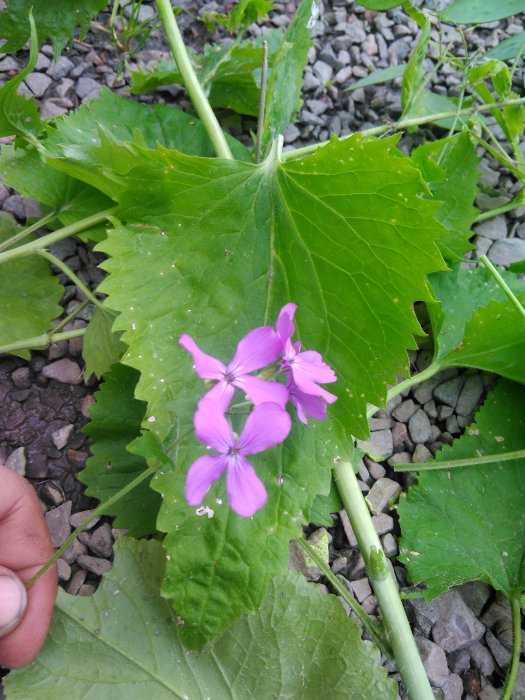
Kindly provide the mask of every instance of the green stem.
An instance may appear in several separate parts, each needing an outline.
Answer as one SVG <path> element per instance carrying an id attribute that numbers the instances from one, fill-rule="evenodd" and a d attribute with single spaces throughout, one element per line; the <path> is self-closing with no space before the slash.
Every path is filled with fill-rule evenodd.
<path id="1" fill-rule="evenodd" d="M 477 466 L 481 464 L 492 464 L 525 458 L 525 449 L 522 450 L 491 455 L 478 456 L 471 458 L 443 461 L 434 461 L 426 463 L 414 463 L 398 464 L 394 465 L 394 471 L 398 472 L 427 471 L 458 468 L 472 466 Z"/>
<path id="2" fill-rule="evenodd" d="M 4 242 L 0 243 L 0 252 L 12 247 L 15 244 L 40 228 L 42 228 L 56 217 L 56 212 L 53 212 L 45 216 L 24 229 Z"/>
<path id="3" fill-rule="evenodd" d="M 341 461 L 334 468 L 335 480 L 360 548 L 372 586 L 380 606 L 383 620 L 400 674 L 411 700 L 435 700 L 402 604 L 397 586 L 384 554 L 368 508 L 362 494 L 352 466 L 349 462 Z"/>
<path id="4" fill-rule="evenodd" d="M 65 326 L 71 321 L 75 319 L 78 315 L 89 303 L 89 299 L 84 299 L 79 306 L 78 306 L 71 312 L 57 323 L 54 327 L 50 332 L 51 335 L 55 335 Z"/>
<path id="5" fill-rule="evenodd" d="M 413 387 L 437 374 L 442 368 L 438 362 L 433 362 L 425 370 L 413 375 L 391 388 L 387 393 L 386 402 L 388 403 L 393 398 L 404 391 Z M 367 408 L 367 419 L 373 416 L 379 409 L 378 407 L 372 405 Z"/>
<path id="6" fill-rule="evenodd" d="M 0 253 L 0 264 L 12 260 L 17 259 L 31 255 L 63 239 L 81 232 L 107 220 L 116 209 L 110 209 L 93 215 L 58 230 L 54 232 L 11 250 Z"/>
<path id="7" fill-rule="evenodd" d="M 260 162 L 264 125 L 267 85 L 268 63 L 268 45 L 267 41 L 263 41 L 262 44 L 264 53 L 263 58 L 261 77 L 261 87 L 259 108 L 256 143 L 256 163 Z"/>
<path id="8" fill-rule="evenodd" d="M 484 254 L 479 259 L 487 268 L 498 284 L 521 315 L 525 318 L 525 310 L 523 306 L 504 280 L 498 271 L 491 262 Z"/>
<path id="9" fill-rule="evenodd" d="M 511 202 L 491 210 L 485 211 L 478 215 L 474 220 L 474 224 L 490 219 L 513 210 L 525 204 L 524 190 L 521 190 L 517 196 Z"/>
<path id="10" fill-rule="evenodd" d="M 108 508 L 147 478 L 155 473 L 156 469 L 149 468 L 133 480 L 111 497 L 104 502 L 98 505 L 92 513 L 75 529 L 64 543 L 46 563 L 42 567 L 26 584 L 27 590 L 50 568 L 51 568 L 60 557 L 71 545 L 81 532 L 94 520 L 100 516 L 105 514 Z"/>
<path id="11" fill-rule="evenodd" d="M 510 601 L 512 614 L 513 628 L 513 641 L 511 662 L 505 682 L 501 700 L 511 700 L 518 672 L 519 666 L 521 647 L 521 619 L 520 598 L 519 594 L 512 596 Z"/>
<path id="12" fill-rule="evenodd" d="M 443 112 L 421 117 L 401 119 L 397 122 L 367 129 L 359 132 L 363 137 L 372 136 L 379 136 L 393 130 L 400 130 L 446 119 L 462 116 L 467 116 L 475 112 L 489 111 L 491 109 L 513 105 L 525 104 L 525 97 L 486 105 L 476 105 L 475 110 L 471 107 L 458 110 Z M 282 160 L 286 161 L 308 155 L 314 152 L 320 147 L 328 143 L 328 140 L 300 148 L 288 151 L 283 154 Z M 354 135 L 350 134 L 339 139 L 343 141 Z"/>
<path id="13" fill-rule="evenodd" d="M 60 333 L 49 333 L 34 337 L 28 338 L 8 344 L 0 346 L 0 355 L 23 350 L 37 349 L 45 347 L 51 344 L 66 340 L 83 336 L 86 332 L 86 328 L 82 328 Z"/>
<path id="14" fill-rule="evenodd" d="M 195 73 L 187 52 L 169 0 L 156 0 L 158 10 L 168 41 L 174 59 L 183 77 L 186 89 L 196 111 L 204 125 L 216 152 L 217 156 L 227 159 L 234 159 L 222 130 Z"/>
<path id="15" fill-rule="evenodd" d="M 77 287 L 84 295 L 91 302 L 105 312 L 106 310 L 101 301 L 99 301 L 89 289 L 67 265 L 62 261 L 47 251 L 41 250 L 37 250 L 36 253 L 48 261 L 63 272 Z"/>
<path id="16" fill-rule="evenodd" d="M 325 577 L 349 606 L 361 624 L 370 634 L 381 651 L 390 658 L 393 658 L 393 652 L 385 638 L 380 626 L 370 619 L 361 606 L 334 574 L 315 550 L 304 538 L 300 538 L 297 543 L 316 564 L 322 570 Z"/>

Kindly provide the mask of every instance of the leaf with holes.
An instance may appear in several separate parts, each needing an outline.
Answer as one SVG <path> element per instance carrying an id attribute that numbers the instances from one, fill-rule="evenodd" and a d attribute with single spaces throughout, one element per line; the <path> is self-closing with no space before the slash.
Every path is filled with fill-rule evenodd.
<path id="1" fill-rule="evenodd" d="M 140 426 L 145 414 L 146 404 L 134 398 L 134 391 L 139 374 L 131 368 L 116 363 L 105 376 L 105 380 L 96 396 L 96 403 L 90 407 L 90 422 L 83 430 L 92 440 L 91 455 L 86 462 L 86 466 L 79 475 L 79 480 L 87 486 L 86 494 L 103 502 L 114 495 L 147 468 L 146 460 L 142 457 L 131 453 L 127 450 L 128 445 L 140 435 Z M 159 496 L 151 489 L 147 483 L 143 482 L 106 510 L 106 514 L 116 516 L 115 527 L 129 528 L 130 534 L 138 536 L 154 533 L 156 529 L 155 524 L 160 502 Z"/>
<path id="2" fill-rule="evenodd" d="M 355 700 L 395 700 L 396 684 L 388 678 L 377 650 L 368 642 L 361 640 L 361 631 L 334 596 L 326 596 L 295 573 L 272 581 L 260 611 L 239 621 L 209 648 L 199 654 L 186 651 L 178 638 L 182 624 L 157 591 L 163 574 L 165 555 L 158 541 L 117 540 L 114 568 L 106 574 L 98 591 L 91 597 L 74 597 L 60 591 L 48 640 L 37 660 L 25 669 L 12 672 L 4 680 L 9 700 L 26 700 L 30 697 L 48 700 L 56 697 L 57 685 L 67 688 L 69 698 L 85 696 L 87 686 L 101 700 L 140 700 L 150 696 L 157 700 L 227 698 L 239 700 L 262 700 L 351 696 Z"/>
<path id="3" fill-rule="evenodd" d="M 0 265 L 0 307 L 3 311 L 0 315 L 0 345 L 5 346 L 48 333 L 52 328 L 52 322 L 61 316 L 63 309 L 59 304 L 64 290 L 57 277 L 52 274 L 49 263 L 36 255 L 32 255 Z M 11 216 L 0 212 L 0 244 L 17 234 L 17 227 Z M 29 360 L 30 352 L 22 349 L 11 352 Z M 41 345 L 46 346 L 48 340 L 44 339 Z"/>
<path id="4" fill-rule="evenodd" d="M 427 599 L 433 599 L 451 587 L 472 580 L 483 580 L 509 597 L 525 589 L 524 549 L 525 535 L 525 459 L 420 473 L 417 485 L 410 487 L 407 498 L 400 501 L 398 507 L 403 535 L 400 543 L 401 557 L 415 583 L 425 582 Z M 437 456 L 438 461 L 472 458 L 478 455 L 493 455 L 525 449 L 525 391 L 523 386 L 501 379 L 477 415 L 475 424 L 450 447 L 446 446 Z"/>
<path id="5" fill-rule="evenodd" d="M 468 241 L 473 235 L 471 227 L 475 220 L 477 212 L 473 204 L 478 193 L 477 183 L 479 178 L 479 160 L 475 148 L 467 132 L 462 132 L 453 137 L 439 140 L 421 146 L 412 153 L 411 158 L 420 169 L 434 198 L 443 203 L 435 216 L 448 231 L 437 242 L 445 258 L 452 261 L 462 259 L 465 253 L 475 247 Z"/>

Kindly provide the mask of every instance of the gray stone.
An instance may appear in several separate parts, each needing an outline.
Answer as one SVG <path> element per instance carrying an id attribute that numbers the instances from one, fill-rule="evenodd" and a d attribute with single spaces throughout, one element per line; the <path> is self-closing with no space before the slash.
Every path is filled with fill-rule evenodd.
<path id="1" fill-rule="evenodd" d="M 44 100 L 41 105 L 41 115 L 44 120 L 51 119 L 66 114 L 68 111 L 68 107 L 64 105 L 65 100 L 62 98 L 49 98 Z"/>
<path id="2" fill-rule="evenodd" d="M 520 261 L 525 259 L 525 240 L 516 238 L 495 241 L 489 252 L 488 258 L 495 264 L 505 266 L 510 265 L 511 263 Z"/>
<path id="3" fill-rule="evenodd" d="M 287 144 L 295 142 L 300 136 L 300 131 L 294 124 L 289 124 L 284 133 L 284 143 Z"/>
<path id="4" fill-rule="evenodd" d="M 408 399 L 401 402 L 392 412 L 392 416 L 398 421 L 406 424 L 413 414 L 418 410 L 419 406 L 411 399 Z"/>
<path id="5" fill-rule="evenodd" d="M 357 44 L 361 44 L 365 41 L 367 36 L 365 31 L 358 20 L 354 20 L 354 21 L 347 23 L 345 27 L 345 33 L 350 39 L 351 43 Z"/>
<path id="6" fill-rule="evenodd" d="M 491 196 L 481 192 L 476 198 L 475 202 L 477 207 L 482 210 L 486 211 L 495 209 L 508 204 L 510 200 L 508 196 L 505 195 Z"/>
<path id="7" fill-rule="evenodd" d="M 440 613 L 439 618 L 432 628 L 432 639 L 448 653 L 467 647 L 480 640 L 486 628 L 477 619 L 456 590 L 451 590 L 440 597 Z"/>
<path id="8" fill-rule="evenodd" d="M 386 469 L 380 464 L 368 458 L 365 458 L 368 468 L 370 475 L 372 479 L 376 480 L 385 476 L 386 474 Z"/>
<path id="9" fill-rule="evenodd" d="M 371 431 L 384 430 L 389 430 L 392 426 L 392 420 L 387 417 L 373 417 L 369 419 L 369 427 Z"/>
<path id="10" fill-rule="evenodd" d="M 40 493 L 43 499 L 48 503 L 55 507 L 63 503 L 64 501 L 64 496 L 63 492 L 59 486 L 48 480 L 42 487 Z"/>
<path id="11" fill-rule="evenodd" d="M 474 236 L 473 242 L 476 247 L 478 258 L 482 255 L 487 255 L 488 252 L 493 243 L 493 241 L 487 238 L 480 236 Z"/>
<path id="12" fill-rule="evenodd" d="M 414 463 L 424 463 L 432 459 L 433 455 L 427 447 L 421 444 L 417 444 L 412 457 Z"/>
<path id="13" fill-rule="evenodd" d="M 4 201 L 3 210 L 14 215 L 18 219 L 22 220 L 30 218 L 38 218 L 40 215 L 38 204 L 32 200 L 24 198 L 19 195 L 11 195 Z"/>
<path id="14" fill-rule="evenodd" d="M 419 409 L 409 418 L 408 428 L 411 439 L 416 443 L 425 443 L 430 439 L 431 433 L 431 428 L 429 419 L 425 412 L 421 409 Z"/>
<path id="15" fill-rule="evenodd" d="M 113 544 L 114 540 L 111 531 L 111 527 L 109 523 L 105 523 L 94 531 L 90 539 L 88 547 L 96 554 L 102 557 L 106 558 L 111 556 L 113 552 Z"/>
<path id="16" fill-rule="evenodd" d="M 476 616 L 479 616 L 487 603 L 491 596 L 491 589 L 487 583 L 477 580 L 475 581 L 471 581 L 461 585 L 457 589 L 461 596 L 468 606 Z"/>
<path id="17" fill-rule="evenodd" d="M 393 557 L 397 555 L 398 551 L 397 543 L 394 537 L 391 533 L 389 533 L 381 537 L 381 542 L 385 555 L 389 558 Z"/>
<path id="18" fill-rule="evenodd" d="M 509 624 L 512 624 L 512 617 L 510 605 L 507 599 L 500 595 L 498 595 L 495 601 L 493 601 L 481 617 L 481 621 L 485 624 L 488 629 L 493 629 L 499 621 L 504 620 Z"/>
<path id="19" fill-rule="evenodd" d="M 497 216 L 495 217 L 484 221 L 476 226 L 474 230 L 476 231 L 477 235 L 493 240 L 505 239 L 507 235 L 507 224 L 504 216 Z"/>
<path id="20" fill-rule="evenodd" d="M 432 377 L 416 386 L 412 393 L 416 401 L 422 405 L 426 403 L 432 399 L 434 388 L 440 383 L 441 379 L 438 375 L 437 377 Z"/>
<path id="21" fill-rule="evenodd" d="M 7 56 L 0 61 L 0 72 L 18 71 L 18 64 L 14 58 L 10 56 Z"/>
<path id="22" fill-rule="evenodd" d="M 453 414 L 454 410 L 451 406 L 444 405 L 440 405 L 438 409 L 438 420 L 442 421 L 445 420 Z"/>
<path id="23" fill-rule="evenodd" d="M 91 78 L 87 77 L 81 77 L 77 82 L 75 89 L 77 96 L 82 99 L 97 93 L 100 89 L 100 84 L 95 80 Z"/>
<path id="24" fill-rule="evenodd" d="M 83 510 L 75 513 L 71 515 L 70 519 L 70 523 L 73 528 L 77 528 L 89 517 L 93 514 L 94 510 Z M 96 517 L 95 519 L 85 526 L 84 525 L 84 530 L 90 530 L 94 528 L 100 520 L 100 517 Z"/>
<path id="25" fill-rule="evenodd" d="M 437 410 L 436 405 L 434 400 L 430 400 L 424 404 L 423 408 L 425 412 L 429 417 L 431 419 L 436 419 L 437 417 Z"/>
<path id="26" fill-rule="evenodd" d="M 463 693 L 463 682 L 459 675 L 452 673 L 447 677 L 447 679 L 441 687 L 441 691 L 443 695 L 443 700 L 461 700 Z"/>
<path id="27" fill-rule="evenodd" d="M 406 425 L 403 423 L 395 422 L 391 430 L 393 443 L 395 449 L 402 447 L 408 438 L 408 433 Z"/>
<path id="28" fill-rule="evenodd" d="M 500 700 L 501 696 L 501 690 L 495 688 L 488 682 L 482 689 L 480 693 L 477 696 L 478 700 Z"/>
<path id="29" fill-rule="evenodd" d="M 82 372 L 79 366 L 71 360 L 67 358 L 64 358 L 43 367 L 42 374 L 46 377 L 64 383 L 77 385 L 82 383 Z"/>
<path id="30" fill-rule="evenodd" d="M 408 452 L 400 452 L 396 453 L 391 457 L 387 461 L 389 466 L 393 467 L 397 464 L 406 464 L 412 462 L 412 455 Z"/>
<path id="31" fill-rule="evenodd" d="M 47 71 L 47 75 L 55 81 L 59 80 L 63 78 L 74 69 L 74 65 L 66 56 L 61 56 L 56 63 L 54 63 L 49 67 Z"/>
<path id="32" fill-rule="evenodd" d="M 20 475 L 25 477 L 26 465 L 25 447 L 19 447 L 12 452 L 9 456 L 5 462 L 5 466 L 12 471 Z"/>
<path id="33" fill-rule="evenodd" d="M 73 424 L 68 424 L 54 431 L 53 431 L 51 435 L 53 443 L 58 450 L 63 449 L 67 444 L 72 432 L 74 428 Z"/>
<path id="34" fill-rule="evenodd" d="M 56 508 L 50 510 L 45 514 L 45 518 L 53 546 L 57 548 L 63 545 L 71 533 L 71 530 L 69 520 L 71 512 L 72 503 L 71 501 L 67 501 Z"/>
<path id="35" fill-rule="evenodd" d="M 434 397 L 443 403 L 454 408 L 456 405 L 463 383 L 463 378 L 460 376 L 456 376 L 436 386 L 433 391 Z"/>
<path id="36" fill-rule="evenodd" d="M 401 487 L 399 483 L 388 478 L 381 478 L 374 483 L 366 498 L 373 513 L 376 514 L 383 512 L 388 508 L 390 502 L 396 499 L 401 491 Z"/>
<path id="37" fill-rule="evenodd" d="M 71 595 L 78 595 L 80 589 L 86 579 L 87 575 L 87 570 L 80 569 L 74 573 L 69 582 L 66 591 Z"/>
<path id="38" fill-rule="evenodd" d="M 21 367 L 11 372 L 11 378 L 15 386 L 20 389 L 26 389 L 31 387 L 32 381 L 32 373 L 30 367 Z"/>
<path id="39" fill-rule="evenodd" d="M 323 61 L 318 60 L 314 63 L 313 67 L 313 71 L 316 76 L 323 85 L 332 79 L 334 71 L 332 67 L 328 64 Z"/>
<path id="40" fill-rule="evenodd" d="M 358 447 L 368 453 L 377 460 L 380 461 L 388 459 L 393 453 L 393 444 L 392 433 L 388 430 L 372 431 L 370 440 L 364 441 L 358 440 L 357 443 Z"/>
<path id="41" fill-rule="evenodd" d="M 372 521 L 375 529 L 378 535 L 384 535 L 391 532 L 394 527 L 394 523 L 393 518 L 389 515 L 385 513 L 380 513 L 372 517 Z"/>
<path id="42" fill-rule="evenodd" d="M 69 581 L 72 572 L 70 564 L 62 558 L 59 558 L 57 562 L 58 576 L 59 580 L 64 581 Z"/>
<path id="43" fill-rule="evenodd" d="M 488 648 L 480 642 L 478 642 L 471 646 L 468 650 L 472 664 L 483 676 L 489 676 L 496 670 L 496 665 L 493 657 Z"/>
<path id="44" fill-rule="evenodd" d="M 69 564 L 73 564 L 78 558 L 78 557 L 87 553 L 87 548 L 77 539 L 75 539 L 68 549 L 62 554 L 63 559 Z"/>
<path id="45" fill-rule="evenodd" d="M 470 668 L 470 657 L 468 649 L 461 649 L 448 655 L 447 659 L 450 670 L 455 674 L 461 675 Z"/>
<path id="46" fill-rule="evenodd" d="M 42 454 L 36 454 L 30 458 L 26 466 L 26 476 L 36 479 L 43 479 L 49 476 L 49 466 L 47 457 Z"/>
<path id="47" fill-rule="evenodd" d="M 89 596 L 93 595 L 96 591 L 97 590 L 97 586 L 93 584 L 83 584 L 80 588 L 78 592 L 79 597 L 80 596 Z"/>
<path id="48" fill-rule="evenodd" d="M 347 540 L 351 547 L 356 547 L 358 543 L 354 532 L 347 514 L 345 510 L 339 511 L 339 515 Z"/>
<path id="49" fill-rule="evenodd" d="M 458 422 L 457 417 L 453 415 L 446 419 L 446 430 L 449 434 L 453 435 L 458 434 L 461 432 Z"/>
<path id="50" fill-rule="evenodd" d="M 361 578 L 351 582 L 351 589 L 355 597 L 361 604 L 366 598 L 372 594 L 370 584 L 367 578 Z"/>
<path id="51" fill-rule="evenodd" d="M 445 653 L 441 647 L 429 640 L 421 637 L 416 637 L 415 640 L 426 672 L 430 682 L 434 687 L 441 687 L 446 681 L 449 675 L 449 672 Z"/>
<path id="52" fill-rule="evenodd" d="M 99 576 L 109 571 L 112 567 L 111 561 L 87 555 L 82 555 L 77 558 L 78 565 L 87 571 Z"/>
<path id="53" fill-rule="evenodd" d="M 36 97 L 42 97 L 51 84 L 52 83 L 52 79 L 43 73 L 34 72 L 25 77 L 25 82 L 27 86 Z"/>
<path id="54" fill-rule="evenodd" d="M 511 657 L 511 652 L 502 645 L 491 631 L 487 630 L 485 637 L 486 642 L 498 666 L 504 670 L 508 667 Z"/>

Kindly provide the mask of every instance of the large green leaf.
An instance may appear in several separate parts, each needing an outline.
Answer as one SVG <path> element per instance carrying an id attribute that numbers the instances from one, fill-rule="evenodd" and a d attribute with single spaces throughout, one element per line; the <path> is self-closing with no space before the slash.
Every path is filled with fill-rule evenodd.
<path id="1" fill-rule="evenodd" d="M 475 220 L 477 212 L 473 205 L 478 192 L 477 184 L 479 177 L 478 165 L 479 161 L 475 148 L 467 132 L 462 132 L 453 137 L 439 140 L 421 146 L 412 153 L 412 159 L 419 167 L 435 199 L 441 201 L 442 205 L 435 217 L 443 224 L 447 231 L 443 237 L 439 239 L 438 244 L 445 258 L 453 261 L 462 258 L 465 253 L 474 247 L 469 241 L 473 234 L 471 227 Z"/>
<path id="2" fill-rule="evenodd" d="M 22 135 L 33 141 L 40 130 L 41 126 L 40 116 L 34 98 L 28 98 L 16 92 L 24 79 L 35 67 L 38 57 L 38 42 L 34 20 L 28 8 L 28 14 L 25 18 L 28 24 L 28 36 L 30 28 L 31 38 L 31 44 L 28 65 L 19 73 L 0 88 L 0 136 Z M 0 27 L 3 18 L 3 14 L 0 14 Z M 7 51 L 5 44 L 1 50 Z"/>
<path id="3" fill-rule="evenodd" d="M 59 56 L 66 43 L 73 38 L 75 29 L 79 27 L 84 34 L 87 30 L 90 22 L 98 12 L 106 7 L 108 0 L 69 0 L 65 3 L 61 0 L 7 0 L 6 7 L 0 14 L 0 39 L 8 39 L 2 47 L 4 53 L 13 52 L 23 47 L 30 35 L 29 13 L 32 10 L 38 32 L 40 46 L 50 37 L 54 48 L 55 57 Z"/>
<path id="4" fill-rule="evenodd" d="M 139 374 L 132 368 L 116 363 L 105 376 L 105 380 L 96 396 L 97 401 L 90 409 L 90 422 L 83 430 L 92 440 L 91 455 L 86 462 L 86 466 L 79 475 L 80 481 L 87 485 L 86 493 L 102 502 L 111 497 L 146 469 L 146 460 L 140 456 L 130 453 L 126 448 L 140 433 L 140 428 L 145 412 L 146 404 L 134 398 L 134 391 Z M 137 536 L 153 533 L 156 529 L 155 524 L 160 502 L 158 494 L 151 490 L 147 483 L 143 482 L 106 510 L 107 515 L 117 516 L 115 523 L 117 527 L 129 528 L 131 534 Z"/>
<path id="5" fill-rule="evenodd" d="M 393 700 L 396 696 L 395 683 L 387 678 L 385 669 L 379 665 L 379 653 L 370 643 L 361 641 L 361 631 L 333 596 L 326 596 L 295 574 L 273 581 L 259 612 L 238 622 L 211 647 L 199 655 L 186 651 L 177 637 L 183 624 L 159 595 L 158 587 L 163 573 L 165 556 L 160 543 L 121 539 L 117 541 L 115 564 L 93 597 L 72 597 L 60 591 L 48 641 L 36 661 L 25 669 L 13 672 L 4 680 L 8 700 L 52 700 L 60 687 L 70 697 L 80 698 L 92 693 L 100 700 L 141 700 L 148 696 L 160 700 L 186 699 L 193 700 L 274 700 L 316 700 L 320 698 L 349 696 L 356 700 Z"/>
<path id="6" fill-rule="evenodd" d="M 204 387 L 191 370 L 191 359 L 176 343 L 183 332 L 191 333 L 206 351 L 227 361 L 241 336 L 254 326 L 275 322 L 280 305 L 290 300 L 298 303 L 297 322 L 305 348 L 321 350 L 340 378 L 333 388 L 340 398 L 330 409 L 330 421 L 304 427 L 297 424 L 285 446 L 253 459 L 269 492 L 268 504 L 249 521 L 230 512 L 221 482 L 212 488 L 204 504 L 214 511 L 214 518 L 201 517 L 183 501 L 185 473 L 200 451 L 192 438 L 168 454 L 174 459 L 152 483 L 165 497 L 158 528 L 169 533 L 166 540 L 171 556 L 165 590 L 185 619 L 184 639 L 195 647 L 222 630 L 233 619 L 259 605 L 268 578 L 286 567 L 288 539 L 299 536 L 301 523 L 307 522 L 314 496 L 328 494 L 333 459 L 342 455 L 351 434 L 367 436 L 366 402 L 385 403 L 386 386 L 407 369 L 405 348 L 413 346 L 412 334 L 420 331 L 413 312 L 413 301 L 428 298 L 425 273 L 444 266 L 434 242 L 441 229 L 433 217 L 437 205 L 419 196 L 422 186 L 417 170 L 395 148 L 395 139 L 366 141 L 357 136 L 345 141 L 334 141 L 306 159 L 282 164 L 273 158 L 259 166 L 224 160 L 195 158 L 162 150 L 143 153 L 143 163 L 126 176 L 118 216 L 128 225 L 117 227 L 99 247 L 110 257 L 102 266 L 110 272 L 100 289 L 109 295 L 107 303 L 120 312 L 114 328 L 122 331 L 128 351 L 122 360 L 141 371 L 136 396 L 148 402 L 148 427 L 163 440 L 172 441 L 192 427 L 193 412 Z"/>
<path id="7" fill-rule="evenodd" d="M 99 379 L 123 356 L 126 347 L 120 340 L 120 335 L 112 331 L 112 326 L 114 318 L 113 314 L 108 311 L 104 312 L 101 308 L 97 308 L 89 323 L 84 336 L 83 351 L 83 357 L 86 365 L 85 370 L 85 375 L 88 379 L 94 373 Z"/>
<path id="8" fill-rule="evenodd" d="M 0 265 L 0 345 L 6 345 L 29 338 L 33 338 L 49 332 L 52 327 L 52 322 L 60 316 L 63 310 L 59 303 L 63 295 L 63 288 L 57 277 L 52 274 L 49 263 L 38 256 L 34 255 Z M 17 233 L 17 228 L 11 216 L 0 212 L 0 242 L 3 242 Z M 28 351 L 18 351 L 14 354 L 27 358 L 30 356 Z M 44 339 L 43 346 L 48 343 Z"/>
<path id="9" fill-rule="evenodd" d="M 517 14 L 522 13 L 524 9 L 523 0 L 499 0 L 499 2 L 494 2 L 494 0 L 455 0 L 441 12 L 440 17 L 443 20 L 460 24 L 471 24 L 486 23 L 505 18 Z"/>
<path id="10" fill-rule="evenodd" d="M 269 149 L 271 141 L 284 133 L 289 123 L 293 121 L 301 106 L 302 77 L 307 61 L 308 51 L 312 45 L 311 34 L 311 29 L 318 14 L 317 0 L 302 0 L 291 23 L 286 32 L 283 43 L 275 56 L 273 68 L 269 78 L 264 123 L 263 146 L 264 153 Z"/>
<path id="11" fill-rule="evenodd" d="M 435 343 L 434 361 L 442 367 L 451 366 L 469 366 L 496 372 L 510 379 L 525 382 L 525 366 L 522 360 L 525 349 L 525 323 L 501 288 L 486 269 L 464 270 L 456 267 L 450 272 L 432 275 L 431 281 L 439 303 L 428 305 Z M 513 274 L 500 269 L 500 274 L 524 303 L 525 297 L 525 287 Z"/>
<path id="12" fill-rule="evenodd" d="M 509 597 L 525 589 L 525 459 L 513 461 L 421 473 L 417 485 L 410 488 L 407 499 L 401 499 L 398 507 L 403 535 L 400 543 L 401 557 L 415 583 L 425 582 L 427 599 L 432 599 L 453 586 L 471 580 L 483 580 Z M 525 448 L 525 391 L 524 386 L 501 380 L 477 415 L 476 422 L 462 437 L 438 454 L 437 461 L 460 459 L 486 455 L 495 455 Z"/>
<path id="13" fill-rule="evenodd" d="M 522 52 L 525 46 L 525 31 L 513 35 L 504 40 L 496 46 L 491 48 L 486 53 L 487 58 L 494 58 L 503 61 L 507 61 L 512 60 Z"/>

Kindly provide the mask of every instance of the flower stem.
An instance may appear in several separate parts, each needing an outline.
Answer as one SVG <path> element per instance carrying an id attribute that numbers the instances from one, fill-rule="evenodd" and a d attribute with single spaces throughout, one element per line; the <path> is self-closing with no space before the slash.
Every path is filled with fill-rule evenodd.
<path id="1" fill-rule="evenodd" d="M 56 212 L 52 212 L 22 230 L 15 235 L 1 243 L 0 244 L 0 252 L 10 248 L 21 240 L 40 228 L 42 228 L 56 217 Z"/>
<path id="2" fill-rule="evenodd" d="M 348 605 L 360 623 L 371 635 L 379 649 L 388 657 L 393 658 L 393 652 L 385 638 L 380 626 L 370 619 L 361 606 L 334 574 L 315 550 L 304 538 L 300 538 L 297 543 L 316 564 L 322 570 L 325 577 Z"/>
<path id="3" fill-rule="evenodd" d="M 57 258 L 57 257 L 46 251 L 40 249 L 35 252 L 40 256 L 47 260 L 53 265 L 62 271 L 77 287 L 84 295 L 86 298 L 106 313 L 106 309 L 103 305 L 88 288 L 68 266 L 62 261 Z"/>
<path id="4" fill-rule="evenodd" d="M 261 85 L 259 109 L 256 142 L 256 163 L 260 162 L 264 125 L 267 85 L 268 63 L 268 45 L 267 41 L 263 41 L 262 44 L 264 53 L 263 58 L 261 77 Z"/>
<path id="5" fill-rule="evenodd" d="M 363 137 L 372 136 L 379 136 L 391 131 L 395 131 L 417 126 L 442 120 L 463 116 L 467 116 L 473 113 L 478 112 L 490 111 L 492 109 L 508 106 L 525 104 L 525 97 L 489 104 L 479 105 L 458 110 L 437 113 L 430 115 L 419 117 L 402 119 L 396 122 L 364 130 L 359 132 Z M 329 141 L 325 141 L 288 151 L 283 154 L 283 161 L 286 161 L 308 155 L 314 152 L 321 146 L 325 145 Z M 340 138 L 341 142 L 349 138 L 354 134 Z"/>
<path id="6" fill-rule="evenodd" d="M 75 529 L 64 543 L 33 577 L 26 583 L 27 590 L 50 568 L 51 568 L 60 557 L 71 545 L 81 532 L 94 520 L 106 512 L 108 507 L 112 505 L 143 481 L 154 474 L 156 470 L 155 468 L 148 468 L 115 494 L 104 502 L 98 505 L 92 513 Z"/>
<path id="7" fill-rule="evenodd" d="M 427 471 L 475 466 L 483 464 L 495 464 L 500 462 L 511 461 L 525 458 L 525 449 L 499 454 L 478 456 L 470 458 L 442 461 L 433 461 L 426 463 L 414 463 L 398 464 L 394 465 L 394 472 Z"/>
<path id="8" fill-rule="evenodd" d="M 115 210 L 111 209 L 89 216 L 75 223 L 62 228 L 54 232 L 11 250 L 8 250 L 0 253 L 0 264 L 11 260 L 18 259 L 34 254 L 39 250 L 45 249 L 50 245 L 63 239 L 81 232 L 107 220 Z"/>
<path id="9" fill-rule="evenodd" d="M 393 398 L 404 391 L 405 391 L 432 377 L 442 369 L 441 365 L 437 362 L 432 362 L 425 370 L 413 375 L 391 388 L 387 393 L 386 401 L 387 403 Z M 371 417 L 379 410 L 378 407 L 372 405 L 367 408 L 367 418 Z"/>
<path id="10" fill-rule="evenodd" d="M 216 152 L 217 156 L 227 159 L 234 159 L 222 130 L 196 75 L 187 52 L 169 0 L 156 0 L 158 10 L 168 41 L 174 59 L 183 77 L 186 89 L 196 111 L 204 125 Z"/>
<path id="11" fill-rule="evenodd" d="M 487 268 L 498 284 L 521 315 L 525 318 L 525 310 L 523 306 L 504 280 L 498 271 L 491 262 L 484 254 L 479 259 Z"/>
<path id="12" fill-rule="evenodd" d="M 367 570 L 369 578 L 380 606 L 383 620 L 400 674 L 411 700 L 435 700 L 405 613 L 393 575 L 389 567 L 373 524 L 369 510 L 363 497 L 351 463 L 342 461 L 334 467 L 335 480 L 357 539 Z"/>
<path id="13" fill-rule="evenodd" d="M 86 328 L 82 328 L 60 333 L 46 333 L 39 336 L 28 338 L 8 344 L 0 346 L 0 355 L 14 352 L 24 350 L 36 349 L 46 347 L 51 344 L 66 340 L 83 336 L 86 332 Z"/>
<path id="14" fill-rule="evenodd" d="M 515 594 L 510 601 L 512 614 L 513 630 L 513 640 L 511 661 L 508 673 L 505 680 L 504 689 L 500 700 L 511 700 L 518 672 L 521 648 L 521 614 L 519 594 Z"/>

